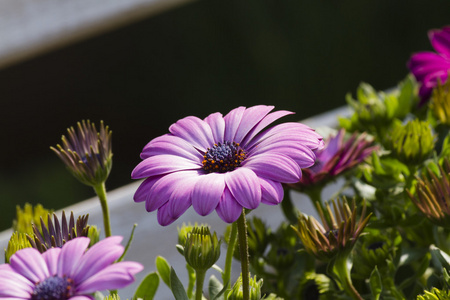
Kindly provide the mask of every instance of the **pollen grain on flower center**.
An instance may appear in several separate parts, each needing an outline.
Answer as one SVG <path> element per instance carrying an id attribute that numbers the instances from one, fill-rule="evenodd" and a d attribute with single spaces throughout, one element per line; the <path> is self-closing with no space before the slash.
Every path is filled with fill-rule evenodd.
<path id="1" fill-rule="evenodd" d="M 246 159 L 246 154 L 244 150 L 240 147 L 238 143 L 225 141 L 226 142 L 214 144 L 213 148 L 208 148 L 203 157 L 204 159 L 202 162 L 204 170 L 209 173 L 214 172 L 223 173 L 234 170 L 235 168 L 239 167 L 242 162 Z"/>

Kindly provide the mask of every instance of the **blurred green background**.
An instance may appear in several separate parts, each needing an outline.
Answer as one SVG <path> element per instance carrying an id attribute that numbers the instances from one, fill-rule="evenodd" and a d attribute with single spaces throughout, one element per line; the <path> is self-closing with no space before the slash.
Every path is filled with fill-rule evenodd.
<path id="1" fill-rule="evenodd" d="M 298 113 L 289 120 L 299 120 L 344 105 L 346 93 L 353 92 L 362 80 L 379 89 L 393 87 L 408 74 L 406 63 L 413 51 L 431 50 L 426 31 L 449 24 L 450 1 L 335 0 L 297 1 L 252 0 L 210 1 L 204 0 L 188 4 L 109 33 L 67 47 L 0 71 L 0 207 L 0 230 L 10 227 L 16 204 L 40 203 L 49 208 L 58 209 L 93 196 L 91 188 L 81 185 L 65 171 L 65 167 L 49 149 L 50 145 L 56 145 L 68 127 L 83 119 L 89 119 L 97 123 L 103 119 L 113 130 L 114 166 L 106 187 L 110 190 L 131 182 L 130 173 L 138 162 L 141 149 L 150 139 L 167 132 L 167 128 L 179 118 L 189 115 L 203 117 L 217 111 L 224 113 L 239 105 L 273 104 L 278 109 L 292 110 Z"/>

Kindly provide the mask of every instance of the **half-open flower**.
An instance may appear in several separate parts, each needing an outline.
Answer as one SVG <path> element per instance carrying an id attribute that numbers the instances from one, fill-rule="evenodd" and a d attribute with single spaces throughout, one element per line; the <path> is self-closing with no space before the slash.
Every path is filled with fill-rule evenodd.
<path id="1" fill-rule="evenodd" d="M 444 160 L 444 166 L 439 166 L 440 174 L 437 175 L 427 167 L 426 172 L 421 177 L 423 178 L 417 178 L 416 191 L 414 196 L 408 189 L 407 192 L 412 201 L 416 206 L 429 220 L 438 225 L 450 228 L 450 164 L 448 160 Z"/>
<path id="2" fill-rule="evenodd" d="M 21 299 L 44 300 L 50 299 L 65 300 L 69 299 L 84 300 L 94 300 L 93 293 L 108 289 L 113 290 L 122 288 L 134 282 L 134 275 L 144 269 L 141 264 L 134 262 L 125 262 L 113 263 L 122 255 L 124 248 L 120 244 L 122 237 L 114 236 L 103 240 L 86 251 L 89 244 L 89 238 L 81 237 L 69 241 L 61 248 L 52 248 L 42 254 L 34 248 L 28 248 L 20 250 L 11 257 L 10 264 L 0 265 L 0 299 Z"/>
<path id="3" fill-rule="evenodd" d="M 323 226 L 312 216 L 299 215 L 297 227 L 291 227 L 296 231 L 302 242 L 306 251 L 323 261 L 327 261 L 332 258 L 340 251 L 351 251 L 358 238 L 370 219 L 371 213 L 366 217 L 366 206 L 364 204 L 359 221 L 354 200 L 353 201 L 351 210 L 346 199 L 342 200 L 338 199 L 337 203 L 333 199 L 332 203 L 334 210 L 334 216 L 331 210 L 329 202 L 327 205 L 327 211 L 324 213 L 318 205 L 318 209 L 322 222 Z"/>
<path id="4" fill-rule="evenodd" d="M 292 186 L 300 188 L 318 184 L 323 184 L 335 178 L 339 175 L 359 164 L 375 150 L 379 147 L 373 145 L 373 138 L 371 138 L 365 133 L 360 134 L 356 133 L 352 134 L 351 137 L 344 141 L 345 133 L 345 129 L 341 129 L 335 136 L 330 136 L 325 142 L 325 147 L 321 150 L 316 151 L 316 160 L 314 165 L 309 168 L 302 169 L 303 176 L 299 182 Z"/>
<path id="5" fill-rule="evenodd" d="M 62 135 L 62 146 L 58 144 L 57 148 L 50 147 L 60 158 L 66 165 L 69 171 L 79 180 L 83 183 L 90 186 L 95 186 L 105 182 L 112 168 L 112 149 L 111 138 L 112 134 L 108 126 L 104 126 L 103 122 L 100 123 L 100 131 L 98 132 L 93 122 L 83 120 L 77 123 L 77 131 L 72 127 L 68 128 L 68 138 Z"/>
<path id="6" fill-rule="evenodd" d="M 179 120 L 169 128 L 170 133 L 153 139 L 144 148 L 141 154 L 142 162 L 132 171 L 132 179 L 146 178 L 136 192 L 134 198 L 136 202 L 145 202 L 147 211 L 158 210 L 158 220 L 161 225 L 168 225 L 175 221 L 192 205 L 197 213 L 203 216 L 216 210 L 220 218 L 229 223 L 236 221 L 244 208 L 255 209 L 261 203 L 272 205 L 280 203 L 283 198 L 282 183 L 295 183 L 301 179 L 301 169 L 312 166 L 315 159 L 314 151 L 323 147 L 322 138 L 313 130 L 307 126 L 299 123 L 285 123 L 266 129 L 269 124 L 282 117 L 292 113 L 287 111 L 278 111 L 270 113 L 274 107 L 261 105 L 248 108 L 240 107 L 233 110 L 224 117 L 219 113 L 214 113 L 203 119 L 191 116 Z"/>
<path id="7" fill-rule="evenodd" d="M 407 65 L 420 85 L 419 95 L 421 98 L 420 106 L 421 105 L 428 101 L 434 87 L 436 87 L 439 79 L 442 83 L 446 81 L 449 75 L 450 67 L 450 26 L 446 26 L 441 29 L 429 31 L 428 35 L 433 48 L 438 52 L 436 53 L 427 51 L 413 54 Z"/>

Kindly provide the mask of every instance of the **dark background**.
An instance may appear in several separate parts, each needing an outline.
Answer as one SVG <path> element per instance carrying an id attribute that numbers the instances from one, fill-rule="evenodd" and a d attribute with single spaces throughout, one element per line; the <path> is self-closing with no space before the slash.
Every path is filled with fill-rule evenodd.
<path id="1" fill-rule="evenodd" d="M 113 130 L 114 166 L 106 187 L 110 190 L 131 182 L 130 173 L 138 162 L 141 149 L 150 139 L 167 132 L 167 128 L 178 119 L 188 115 L 203 117 L 217 111 L 224 113 L 239 105 L 273 104 L 278 109 L 292 110 L 298 113 L 290 120 L 299 120 L 345 104 L 345 93 L 353 92 L 361 81 L 368 82 L 378 89 L 386 89 L 400 82 L 407 74 L 406 62 L 414 51 L 432 50 L 427 37 L 427 30 L 449 24 L 450 1 L 334 0 L 295 1 L 253 0 L 210 1 L 204 0 L 183 6 L 109 33 L 58 50 L 0 71 L 0 229 L 10 227 L 16 204 L 41 203 L 46 207 L 58 209 L 94 195 L 91 189 L 80 184 L 65 171 L 62 162 L 49 150 L 49 146 L 57 144 L 68 127 L 83 119 L 89 119 L 97 123 L 103 119 Z"/>

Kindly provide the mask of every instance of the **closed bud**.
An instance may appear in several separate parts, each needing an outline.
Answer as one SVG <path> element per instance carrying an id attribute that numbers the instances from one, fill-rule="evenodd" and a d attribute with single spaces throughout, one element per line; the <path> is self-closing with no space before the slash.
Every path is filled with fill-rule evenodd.
<path id="1" fill-rule="evenodd" d="M 250 289 L 249 296 L 250 294 L 249 300 L 260 300 L 261 298 L 261 288 L 263 284 L 263 280 L 261 279 L 257 281 L 256 276 L 253 278 L 250 277 L 249 287 Z M 228 299 L 231 300 L 242 300 L 244 299 L 243 295 L 242 282 L 242 274 L 237 280 L 233 287 L 231 292 L 229 295 Z"/>
<path id="2" fill-rule="evenodd" d="M 197 270 L 205 271 L 212 267 L 218 259 L 220 255 L 220 243 L 215 232 L 212 236 L 209 229 L 210 228 L 203 226 L 199 227 L 194 227 L 191 232 L 187 235 L 185 244 L 184 249 L 184 255 L 187 262 L 193 269 Z"/>
<path id="3" fill-rule="evenodd" d="M 14 232 L 11 237 L 8 243 L 7 249 L 5 251 L 5 262 L 9 264 L 9 260 L 13 254 L 14 254 L 19 250 L 26 248 L 30 248 L 32 246 L 31 245 L 27 238 L 25 233 Z"/>
<path id="4" fill-rule="evenodd" d="M 436 87 L 433 90 L 431 99 L 430 106 L 434 114 L 439 120 L 443 124 L 450 126 L 450 80 L 447 80 L 444 84 L 438 83 Z"/>
<path id="5" fill-rule="evenodd" d="M 434 150 L 435 138 L 428 123 L 423 121 L 420 121 L 416 119 L 407 123 L 406 125 L 396 125 L 392 131 L 389 146 L 393 155 L 405 164 L 421 164 L 432 152 Z"/>

